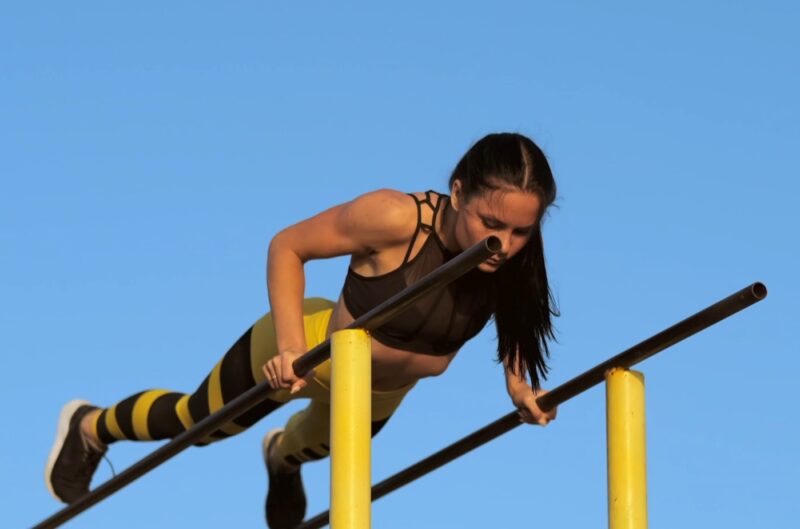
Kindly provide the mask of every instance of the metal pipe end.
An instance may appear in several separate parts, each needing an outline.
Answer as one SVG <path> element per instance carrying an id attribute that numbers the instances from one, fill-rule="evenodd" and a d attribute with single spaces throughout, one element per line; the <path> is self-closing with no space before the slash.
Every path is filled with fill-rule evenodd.
<path id="1" fill-rule="evenodd" d="M 750 288 L 753 295 L 756 299 L 761 300 L 767 296 L 768 292 L 766 285 L 760 282 L 755 282 L 757 283 L 752 284 Z"/>
<path id="2" fill-rule="evenodd" d="M 502 248 L 502 241 L 498 237 L 494 236 L 490 236 L 485 239 L 485 243 L 486 249 L 494 254 L 496 254 L 500 252 Z"/>

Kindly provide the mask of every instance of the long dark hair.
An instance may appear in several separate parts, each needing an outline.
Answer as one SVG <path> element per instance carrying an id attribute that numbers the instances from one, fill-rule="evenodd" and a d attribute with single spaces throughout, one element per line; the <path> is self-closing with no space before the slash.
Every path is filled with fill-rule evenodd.
<path id="1" fill-rule="evenodd" d="M 547 208 L 556 198 L 556 185 L 549 165 L 543 151 L 530 139 L 517 133 L 499 133 L 487 135 L 470 148 L 457 165 L 450 178 L 451 189 L 456 179 L 462 183 L 460 197 L 465 203 L 472 197 L 492 190 L 510 187 L 537 194 L 542 202 L 542 210 L 533 234 L 524 248 L 494 273 L 495 324 L 498 336 L 498 362 L 504 362 L 516 375 L 518 366 L 528 371 L 533 389 L 540 389 L 540 377 L 546 380 L 548 371 L 547 360 L 549 356 L 548 340 L 554 340 L 551 317 L 559 315 L 548 283 L 540 224 Z"/>

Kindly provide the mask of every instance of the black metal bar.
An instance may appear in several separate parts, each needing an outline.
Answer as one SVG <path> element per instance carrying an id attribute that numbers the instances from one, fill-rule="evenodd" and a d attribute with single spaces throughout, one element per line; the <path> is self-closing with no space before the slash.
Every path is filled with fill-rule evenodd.
<path id="1" fill-rule="evenodd" d="M 33 529 L 47 529 L 59 526 L 112 494 L 202 439 L 266 399 L 272 391 L 267 382 L 263 382 L 240 395 L 215 413 L 207 417 L 188 430 L 182 433 L 68 506 L 36 525 Z M 497 237 L 491 236 L 463 252 L 426 276 L 357 319 L 348 328 L 375 329 L 410 306 L 428 293 L 449 283 L 476 267 L 501 249 L 501 242 Z M 326 341 L 296 360 L 292 366 L 300 377 L 330 357 L 330 340 Z"/>
<path id="2" fill-rule="evenodd" d="M 600 364 L 554 389 L 538 399 L 537 404 L 542 410 L 550 410 L 603 381 L 607 370 L 616 367 L 628 368 L 693 335 L 765 298 L 767 294 L 766 285 L 757 282 L 691 316 Z M 372 487 L 372 502 L 429 473 L 482 445 L 508 432 L 521 424 L 518 413 L 514 411 L 382 481 Z M 329 523 L 329 510 L 304 521 L 297 529 L 315 529 L 323 527 Z"/>
<path id="3" fill-rule="evenodd" d="M 768 288 L 762 283 L 756 282 L 630 348 L 563 384 L 538 399 L 537 403 L 545 412 L 603 381 L 605 373 L 608 369 L 619 367 L 628 368 L 695 334 L 760 301 L 766 297 Z"/>

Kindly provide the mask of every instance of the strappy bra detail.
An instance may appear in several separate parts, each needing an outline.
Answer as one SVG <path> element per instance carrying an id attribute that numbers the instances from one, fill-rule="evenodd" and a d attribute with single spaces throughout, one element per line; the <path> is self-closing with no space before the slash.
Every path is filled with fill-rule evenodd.
<path id="1" fill-rule="evenodd" d="M 436 218 L 443 200 L 442 195 L 439 195 L 436 205 L 433 204 L 431 197 L 431 190 L 425 192 L 425 200 L 420 200 L 415 194 L 408 194 L 415 200 L 417 207 L 417 227 L 409 245 L 405 257 L 401 266 L 404 266 L 408 261 L 420 232 L 423 230 L 433 234 L 438 239 L 434 228 L 436 224 Z M 428 205 L 432 211 L 432 215 L 431 224 L 425 224 L 422 220 L 422 204 Z"/>
<path id="2" fill-rule="evenodd" d="M 372 337 L 387 346 L 424 354 L 445 355 L 457 350 L 484 327 L 493 312 L 491 274 L 474 270 L 449 285 L 422 298 L 413 306 L 378 329 L 372 331 Z M 455 256 L 445 246 L 436 232 L 437 218 L 441 210 L 444 219 L 449 203 L 449 197 L 427 190 L 424 200 L 410 194 L 417 204 L 417 226 L 402 263 L 397 269 L 378 276 L 362 276 L 349 268 L 343 290 L 343 299 L 346 307 L 353 317 L 357 318 L 382 302 L 420 279 Z M 427 238 L 415 256 L 411 256 L 421 233 L 427 233 Z M 422 207 L 427 206 L 432 212 L 430 225 L 423 222 Z"/>

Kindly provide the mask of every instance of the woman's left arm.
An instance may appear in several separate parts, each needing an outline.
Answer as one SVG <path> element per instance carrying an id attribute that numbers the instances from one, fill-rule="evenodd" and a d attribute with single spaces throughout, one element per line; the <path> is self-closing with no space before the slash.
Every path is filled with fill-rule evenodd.
<path id="1" fill-rule="evenodd" d="M 517 367 L 516 374 L 512 371 L 507 363 L 505 367 L 506 388 L 512 401 L 519 411 L 521 421 L 530 424 L 538 424 L 545 427 L 550 421 L 555 420 L 557 413 L 557 407 L 547 412 L 540 409 L 536 402 L 536 398 L 547 393 L 547 390 L 541 389 L 537 392 L 534 391 L 528 382 L 525 372 L 521 365 Z"/>

